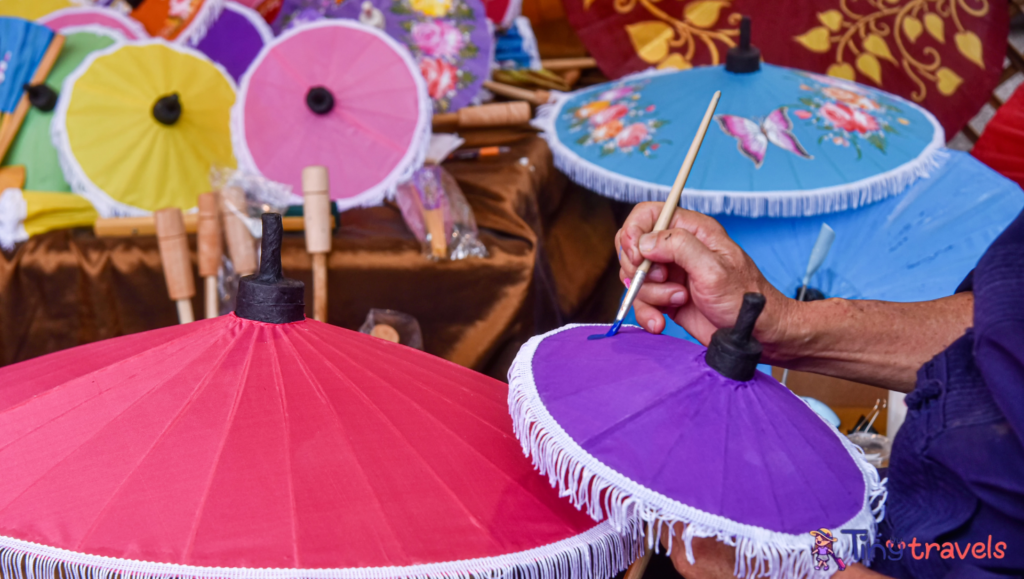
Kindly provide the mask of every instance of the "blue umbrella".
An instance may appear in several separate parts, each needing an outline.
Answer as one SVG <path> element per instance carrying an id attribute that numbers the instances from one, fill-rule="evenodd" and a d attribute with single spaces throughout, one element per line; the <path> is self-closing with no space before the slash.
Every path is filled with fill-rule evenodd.
<path id="1" fill-rule="evenodd" d="M 0 17 L 0 112 L 7 114 L 13 113 L 24 93 L 24 85 L 29 83 L 55 34 L 49 28 L 20 18 Z"/>
<path id="2" fill-rule="evenodd" d="M 718 218 L 728 233 L 751 257 L 770 283 L 787 295 L 796 298 L 809 258 L 823 222 L 835 230 L 835 240 L 821 267 L 810 278 L 809 288 L 829 297 L 907 302 L 924 301 L 951 295 L 993 241 L 1024 208 L 1024 193 L 1021 188 L 964 152 L 948 151 L 949 158 L 928 178 L 920 180 L 902 194 L 864 208 L 828 215 L 803 218 L 753 219 L 728 216 Z M 669 320 L 664 333 L 693 340 L 682 328 Z M 637 323 L 632 312 L 625 323 Z"/>
<path id="3" fill-rule="evenodd" d="M 708 133 L 681 200 L 681 206 L 711 214 L 794 217 L 839 211 L 871 203 L 902 192 L 908 185 L 935 168 L 945 138 L 941 126 L 930 113 L 909 101 L 856 83 L 763 63 L 756 72 L 732 73 L 724 65 L 671 72 L 647 72 L 561 96 L 541 112 L 537 122 L 551 146 L 557 166 L 578 183 L 601 194 L 626 202 L 664 201 L 706 104 L 715 89 L 723 92 L 714 129 Z"/>

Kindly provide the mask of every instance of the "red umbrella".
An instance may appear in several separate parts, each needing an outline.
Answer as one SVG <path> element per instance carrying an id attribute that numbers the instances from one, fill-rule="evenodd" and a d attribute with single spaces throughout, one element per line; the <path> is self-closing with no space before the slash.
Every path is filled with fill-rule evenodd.
<path id="1" fill-rule="evenodd" d="M 724 63 L 727 50 L 737 42 L 741 15 L 750 15 L 754 24 L 753 40 L 769 63 L 847 78 L 890 92 L 919 104 L 937 116 L 948 136 L 956 133 L 986 101 L 1002 74 L 1009 24 L 1005 3 L 927 2 L 923 0 L 849 2 L 845 0 L 685 0 L 669 3 L 652 0 L 564 0 L 567 18 L 604 73 L 613 79 L 652 67 L 677 68 Z"/>
<path id="2" fill-rule="evenodd" d="M 1024 187 L 1024 88 L 1019 87 L 1005 104 L 998 109 L 972 150 L 972 154 L 990 167 Z"/>
<path id="3" fill-rule="evenodd" d="M 241 280 L 235 314 L 58 353 L 0 370 L 0 384 L 19 384 L 0 412 L 0 572 L 8 579 L 47 574 L 125 573 L 135 577 L 297 578 L 556 577 L 575 578 L 610 577 L 636 556 L 638 544 L 575 510 L 531 470 L 512 432 L 505 385 L 442 360 L 402 346 L 303 318 L 303 284 L 280 277 L 280 216 L 265 216 L 261 273 Z"/>

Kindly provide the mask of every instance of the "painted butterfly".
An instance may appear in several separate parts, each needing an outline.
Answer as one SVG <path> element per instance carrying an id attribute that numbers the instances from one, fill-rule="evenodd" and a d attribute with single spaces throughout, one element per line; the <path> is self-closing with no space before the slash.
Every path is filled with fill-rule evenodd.
<path id="1" fill-rule="evenodd" d="M 755 163 L 755 168 L 761 168 L 770 143 L 805 159 L 813 159 L 792 133 L 793 125 L 787 114 L 787 107 L 783 106 L 770 113 L 760 124 L 747 118 L 731 115 L 719 115 L 715 118 L 723 132 L 737 140 L 737 148 L 745 156 Z"/>

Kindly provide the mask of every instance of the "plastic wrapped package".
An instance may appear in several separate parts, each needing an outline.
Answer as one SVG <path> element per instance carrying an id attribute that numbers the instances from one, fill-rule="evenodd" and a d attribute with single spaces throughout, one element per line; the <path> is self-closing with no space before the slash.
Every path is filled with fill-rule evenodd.
<path id="1" fill-rule="evenodd" d="M 454 178 L 440 166 L 428 165 L 418 170 L 410 180 L 398 186 L 397 202 L 407 225 L 420 242 L 424 253 L 428 258 L 457 260 L 469 257 L 488 257 L 487 250 L 478 237 L 478 231 L 473 212 Z"/>
<path id="2" fill-rule="evenodd" d="M 371 309 L 359 331 L 363 333 L 423 351 L 423 344 L 422 333 L 418 322 L 415 317 L 398 311 L 387 309 Z"/>

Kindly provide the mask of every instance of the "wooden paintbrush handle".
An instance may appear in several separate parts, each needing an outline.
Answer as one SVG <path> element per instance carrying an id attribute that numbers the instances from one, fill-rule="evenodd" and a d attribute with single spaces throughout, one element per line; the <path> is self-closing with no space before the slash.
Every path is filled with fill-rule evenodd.
<path id="1" fill-rule="evenodd" d="M 682 191 L 684 187 L 713 117 L 716 108 L 721 96 L 721 91 L 716 91 L 713 96 L 679 171 L 652 232 L 658 232 L 666 229 L 676 208 L 678 207 Z"/>

